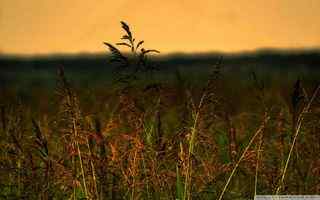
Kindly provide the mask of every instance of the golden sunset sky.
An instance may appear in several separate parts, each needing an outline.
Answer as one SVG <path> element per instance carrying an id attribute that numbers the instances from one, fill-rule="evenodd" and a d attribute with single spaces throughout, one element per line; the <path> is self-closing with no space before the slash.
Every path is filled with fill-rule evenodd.
<path id="1" fill-rule="evenodd" d="M 128 22 L 137 39 L 145 40 L 145 47 L 159 49 L 162 53 L 183 52 L 199 52 L 214 51 L 233 52 L 266 48 L 315 48 L 320 47 L 320 0 L 134 0 L 54 0 L 0 0 L 0 53 L 15 54 L 79 53 L 91 53 L 105 51 L 102 41 L 107 41 L 113 43 L 118 42 L 122 32 L 119 21 L 123 20 Z"/>

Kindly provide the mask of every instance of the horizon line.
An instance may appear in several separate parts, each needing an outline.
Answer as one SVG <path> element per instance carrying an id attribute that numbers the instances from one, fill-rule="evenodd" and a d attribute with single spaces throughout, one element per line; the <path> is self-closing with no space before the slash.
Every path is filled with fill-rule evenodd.
<path id="1" fill-rule="evenodd" d="M 151 56 L 157 57 L 161 57 L 181 55 L 191 56 L 194 55 L 205 55 L 209 54 L 218 55 L 241 55 L 246 54 L 269 53 L 291 53 L 314 52 L 320 52 L 320 46 L 316 46 L 314 47 L 308 47 L 288 48 L 266 47 L 252 49 L 250 50 L 228 51 L 221 51 L 217 50 L 207 51 L 196 51 L 192 52 L 184 51 L 179 51 L 167 52 L 165 53 L 160 51 L 160 54 L 154 54 Z M 11 58 L 9 57 L 21 58 L 54 57 L 70 57 L 91 56 L 95 56 L 104 54 L 109 55 L 108 49 L 105 51 L 100 51 L 92 52 L 88 51 L 70 52 L 63 52 L 41 53 L 25 53 L 27 54 L 19 53 L 12 53 L 0 52 L 0 57 L 4 57 Z M 122 53 L 126 54 L 130 53 L 130 51 L 122 51 Z"/>

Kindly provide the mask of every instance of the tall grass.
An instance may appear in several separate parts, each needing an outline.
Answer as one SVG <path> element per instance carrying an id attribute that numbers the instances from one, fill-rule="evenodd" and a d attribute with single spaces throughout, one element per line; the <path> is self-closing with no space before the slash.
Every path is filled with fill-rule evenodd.
<path id="1" fill-rule="evenodd" d="M 301 192 L 315 194 L 319 191 L 320 185 L 318 178 L 320 173 L 318 155 L 320 148 L 316 141 L 320 137 L 319 98 L 319 85 L 312 93 L 311 98 L 307 97 L 314 85 L 310 84 L 301 88 L 302 79 L 294 88 L 291 96 L 280 88 L 268 87 L 253 74 L 253 82 L 241 88 L 225 76 L 222 59 L 219 59 L 208 76 L 206 84 L 200 84 L 186 78 L 183 73 L 176 71 L 176 82 L 161 82 L 149 79 L 159 70 L 152 61 L 150 53 L 160 53 L 156 50 L 145 49 L 143 40 L 136 40 L 128 23 L 121 22 L 124 35 L 116 45 L 106 42 L 104 43 L 112 55 L 111 61 L 117 64 L 114 74 L 114 85 L 98 90 L 89 90 L 75 87 L 62 67 L 58 70 L 56 93 L 50 97 L 38 95 L 45 107 L 31 105 L 22 97 L 8 95 L 0 100 L 0 199 L 91 199 L 95 200 L 110 199 L 177 199 L 181 200 L 200 199 L 248 199 L 257 194 L 283 193 L 290 194 Z M 302 154 L 303 163 L 295 163 L 291 161 L 295 152 Z M 122 46 L 129 51 L 123 54 Z M 305 179 L 299 180 L 300 175 L 305 175 Z M 297 149 L 298 141 L 302 141 Z"/>

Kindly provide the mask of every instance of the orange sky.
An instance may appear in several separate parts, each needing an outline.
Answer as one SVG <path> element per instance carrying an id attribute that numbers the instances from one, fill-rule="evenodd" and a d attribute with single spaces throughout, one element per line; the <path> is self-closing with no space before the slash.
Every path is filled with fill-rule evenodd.
<path id="1" fill-rule="evenodd" d="M 269 47 L 280 48 L 309 48 L 320 47 L 320 0 L 135 0 L 92 0 L 88 1 L 80 0 L 0 0 L 0 53 L 33 54 L 95 52 L 105 51 L 102 41 L 118 42 L 121 32 L 119 21 L 124 20 L 130 24 L 137 39 L 142 39 L 146 41 L 145 47 L 155 48 L 164 53 L 179 52 L 188 52 L 223 51 L 230 52 Z"/>

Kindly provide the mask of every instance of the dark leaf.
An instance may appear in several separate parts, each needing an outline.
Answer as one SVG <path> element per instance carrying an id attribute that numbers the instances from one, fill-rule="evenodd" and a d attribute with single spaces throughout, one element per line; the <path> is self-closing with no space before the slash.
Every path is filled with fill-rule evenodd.
<path id="1" fill-rule="evenodd" d="M 145 42 L 143 40 L 141 41 L 137 44 L 136 49 L 137 49 Z"/>
<path id="2" fill-rule="evenodd" d="M 123 21 L 121 21 L 122 28 L 125 30 L 129 37 L 130 38 L 132 38 L 132 36 L 129 26 Z"/>
<path id="3" fill-rule="evenodd" d="M 147 50 L 141 49 L 141 50 L 143 54 L 154 53 L 161 53 L 157 50 Z"/>
<path id="4" fill-rule="evenodd" d="M 122 46 L 126 46 L 131 48 L 131 45 L 123 42 L 119 43 L 116 43 L 116 45 Z"/>
<path id="5" fill-rule="evenodd" d="M 128 35 L 124 35 L 124 37 L 123 35 L 121 39 L 126 40 L 126 39 L 130 40 L 130 37 Z"/>
<path id="6" fill-rule="evenodd" d="M 126 57 L 122 55 L 122 54 L 117 48 L 112 45 L 108 43 L 104 42 L 105 45 L 108 46 L 108 47 L 111 52 L 113 57 L 112 60 L 118 62 L 123 62 L 127 63 L 128 62 Z"/>

